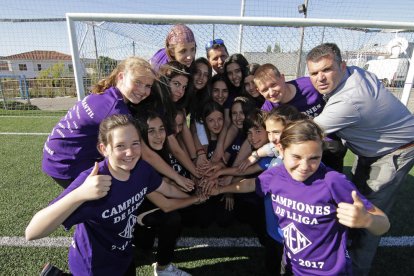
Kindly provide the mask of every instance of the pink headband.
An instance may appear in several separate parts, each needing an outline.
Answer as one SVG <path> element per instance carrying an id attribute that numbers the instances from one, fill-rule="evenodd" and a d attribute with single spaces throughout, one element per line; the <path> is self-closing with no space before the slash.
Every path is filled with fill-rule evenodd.
<path id="1" fill-rule="evenodd" d="M 170 31 L 166 39 L 167 45 L 175 45 L 179 43 L 188 43 L 195 42 L 194 34 L 193 33 L 191 29 L 185 25 L 181 24 L 176 24 Z"/>

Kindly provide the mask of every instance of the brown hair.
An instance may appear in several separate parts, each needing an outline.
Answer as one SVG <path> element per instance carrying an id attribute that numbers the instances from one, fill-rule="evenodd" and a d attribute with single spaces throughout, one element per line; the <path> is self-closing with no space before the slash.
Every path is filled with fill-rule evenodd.
<path id="1" fill-rule="evenodd" d="M 332 43 L 324 43 L 315 47 L 307 54 L 306 61 L 311 61 L 316 62 L 322 58 L 328 56 L 328 55 L 332 55 L 332 56 L 339 65 L 341 65 L 342 61 L 341 53 L 339 48 L 336 44 Z"/>
<path id="2" fill-rule="evenodd" d="M 120 72 L 132 72 L 135 78 L 142 77 L 148 77 L 158 79 L 158 74 L 154 71 L 149 63 L 143 59 L 138 57 L 129 57 L 119 63 L 109 76 L 101 80 L 96 84 L 92 87 L 92 94 L 101 94 L 107 89 L 113 86 L 116 86 L 118 81 L 117 77 Z"/>
<path id="3" fill-rule="evenodd" d="M 277 107 L 274 107 L 271 111 L 264 113 L 264 119 L 265 123 L 268 120 L 273 120 L 279 122 L 279 121 L 285 126 L 292 121 L 302 120 L 307 118 L 307 117 L 304 113 L 299 112 L 297 108 L 291 105 L 287 104 L 282 104 Z"/>
<path id="4" fill-rule="evenodd" d="M 248 133 L 249 129 L 254 128 L 256 129 L 263 128 L 265 129 L 264 113 L 262 110 L 255 108 L 257 109 L 252 110 L 249 114 L 247 114 L 243 123 L 243 131 L 246 133 Z"/>
<path id="5" fill-rule="evenodd" d="M 230 108 L 230 114 L 232 114 L 232 110 L 234 106 L 238 103 L 241 105 L 242 111 L 245 116 L 245 117 L 256 109 L 255 103 L 250 98 L 242 96 L 237 96 L 233 101 Z"/>
<path id="6" fill-rule="evenodd" d="M 260 64 L 256 63 L 249 63 L 246 67 L 246 76 L 254 75 L 256 71 L 260 66 Z"/>
<path id="7" fill-rule="evenodd" d="M 246 75 L 246 68 L 249 64 L 247 60 L 242 54 L 236 53 L 226 58 L 226 59 L 223 66 L 225 75 L 226 77 L 228 73 L 227 70 L 227 66 L 232 63 L 234 63 L 238 64 L 242 73 L 242 79 L 244 79 Z"/>
<path id="8" fill-rule="evenodd" d="M 206 65 L 208 68 L 208 77 L 207 86 L 210 81 L 211 81 L 212 75 L 212 67 L 208 60 L 207 59 L 203 57 L 198 57 L 200 58 L 197 58 L 194 62 L 195 65 L 202 64 Z"/>
<path id="9" fill-rule="evenodd" d="M 228 57 L 229 55 L 227 48 L 224 43 L 222 44 L 214 44 L 210 47 L 207 49 L 206 50 L 206 55 L 208 59 L 210 56 L 209 54 L 210 50 L 214 49 L 214 50 L 222 48 L 224 49 Z"/>
<path id="10" fill-rule="evenodd" d="M 177 76 L 183 76 L 187 77 L 190 81 L 191 76 L 188 67 L 174 60 L 167 63 L 161 66 L 160 69 L 159 74 L 168 81 Z"/>
<path id="11" fill-rule="evenodd" d="M 266 63 L 257 68 L 254 74 L 254 81 L 257 86 L 261 83 L 263 82 L 271 76 L 273 75 L 277 78 L 281 77 L 281 74 L 277 67 L 272 64 L 268 63 Z"/>
<path id="12" fill-rule="evenodd" d="M 322 146 L 324 135 L 323 130 L 315 123 L 310 119 L 305 119 L 303 120 L 294 121 L 288 124 L 283 131 L 280 138 L 280 144 L 284 149 L 288 148 L 292 144 L 299 144 L 308 141 L 320 141 Z"/>

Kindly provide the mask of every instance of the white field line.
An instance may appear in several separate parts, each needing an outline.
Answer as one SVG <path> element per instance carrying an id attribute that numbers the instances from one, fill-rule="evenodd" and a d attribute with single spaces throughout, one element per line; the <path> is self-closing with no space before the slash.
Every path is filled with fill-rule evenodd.
<path id="1" fill-rule="evenodd" d="M 259 242 L 256 238 L 225 238 L 227 237 L 219 238 L 203 238 L 183 237 L 178 240 L 177 245 L 179 247 L 191 247 L 195 248 L 204 247 L 222 248 L 231 247 L 259 247 L 261 246 Z M 33 241 L 27 241 L 22 237 L 0 237 L 0 246 L 19 247 L 68 247 L 71 243 L 71 237 L 61 237 L 49 238 L 49 237 Z M 402 236 L 400 237 L 383 237 L 380 243 L 380 247 L 414 247 L 414 236 Z"/>
<path id="2" fill-rule="evenodd" d="M 34 115 L 36 116 L 30 115 L 1 115 L 0 118 L 29 118 L 34 119 L 41 118 L 39 119 L 46 118 L 60 118 L 64 115 Z"/>
<path id="3" fill-rule="evenodd" d="M 21 132 L 23 133 L 17 132 L 0 132 L 0 135 L 29 135 L 40 136 L 49 135 L 49 133 L 25 133 Z"/>

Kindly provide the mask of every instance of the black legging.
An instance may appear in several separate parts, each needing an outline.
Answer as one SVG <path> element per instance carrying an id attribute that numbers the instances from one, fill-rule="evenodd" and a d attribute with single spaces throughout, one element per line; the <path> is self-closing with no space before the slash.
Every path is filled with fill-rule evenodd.
<path id="1" fill-rule="evenodd" d="M 156 258 L 157 263 L 162 266 L 167 265 L 173 260 L 175 245 L 176 247 L 176 242 L 181 232 L 181 215 L 176 211 L 166 213 L 159 209 L 157 211 L 149 213 L 142 218 L 142 222 L 145 226 L 137 225 L 134 234 L 134 243 L 138 248 L 147 249 L 147 250 L 152 249 L 154 243 L 155 237 L 158 237 L 158 244 Z"/>
<path id="2" fill-rule="evenodd" d="M 265 255 L 264 264 L 269 275 L 280 275 L 283 250 L 283 244 L 276 241 L 267 234 L 264 205 L 263 198 L 252 192 L 253 193 L 241 194 L 235 194 L 235 217 L 241 222 L 250 225 L 252 229 L 258 237 L 259 241 L 263 246 Z"/>
<path id="3" fill-rule="evenodd" d="M 65 189 L 72 183 L 74 179 L 61 179 L 52 177 L 55 182 L 60 186 Z"/>

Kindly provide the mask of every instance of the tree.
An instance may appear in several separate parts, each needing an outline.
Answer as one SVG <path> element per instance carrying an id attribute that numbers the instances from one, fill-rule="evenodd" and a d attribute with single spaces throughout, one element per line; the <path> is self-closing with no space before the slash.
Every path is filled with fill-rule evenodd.
<path id="1" fill-rule="evenodd" d="M 271 45 L 268 45 L 267 48 L 266 52 L 269 53 L 271 53 L 272 52 Z"/>
<path id="2" fill-rule="evenodd" d="M 273 53 L 281 53 L 282 51 L 279 43 L 277 42 L 276 41 L 273 49 Z"/>
<path id="3" fill-rule="evenodd" d="M 268 45 L 266 51 L 268 53 L 281 53 L 282 51 L 282 50 L 279 43 L 277 42 L 275 42 L 275 44 L 273 48 L 273 50 L 271 46 L 272 45 Z"/>
<path id="4" fill-rule="evenodd" d="M 51 86 L 55 87 L 59 87 L 61 82 L 61 80 L 60 80 L 67 72 L 63 63 L 61 62 L 57 62 L 59 63 L 54 64 L 46 69 L 40 71 L 38 75 L 38 79 L 45 80 L 45 82 Z"/>
<path id="5" fill-rule="evenodd" d="M 98 66 L 100 74 L 103 77 L 105 77 L 109 75 L 117 65 L 117 61 L 116 60 L 109 57 L 103 56 L 99 56 L 98 61 Z"/>

